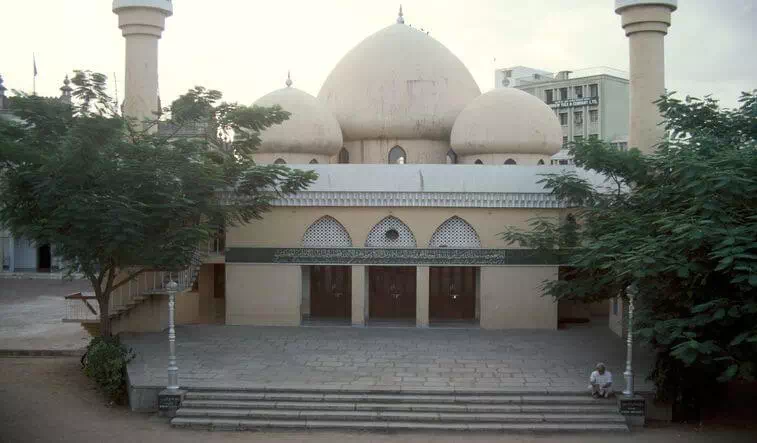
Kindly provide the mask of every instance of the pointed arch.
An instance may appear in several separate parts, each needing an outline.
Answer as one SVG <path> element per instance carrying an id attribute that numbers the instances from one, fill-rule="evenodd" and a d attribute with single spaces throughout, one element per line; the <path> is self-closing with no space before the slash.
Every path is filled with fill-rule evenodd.
<path id="1" fill-rule="evenodd" d="M 315 159 L 310 160 L 309 164 L 319 164 L 318 160 L 314 158 Z"/>
<path id="2" fill-rule="evenodd" d="M 451 148 L 447 151 L 446 158 L 446 163 L 449 164 L 457 164 L 458 162 L 458 157 L 454 150 Z"/>
<path id="3" fill-rule="evenodd" d="M 399 219 L 393 216 L 387 216 L 376 224 L 368 234 L 365 245 L 367 247 L 398 248 L 414 248 L 418 246 L 414 235 L 408 226 Z"/>
<path id="4" fill-rule="evenodd" d="M 338 154 L 338 164 L 348 164 L 350 163 L 349 154 L 345 147 L 342 147 Z"/>
<path id="5" fill-rule="evenodd" d="M 286 161 L 282 158 L 277 158 L 274 162 L 274 164 L 286 164 Z"/>
<path id="6" fill-rule="evenodd" d="M 540 159 L 537 164 L 538 165 L 545 165 L 545 163 L 543 159 Z"/>
<path id="7" fill-rule="evenodd" d="M 388 159 L 388 164 L 407 164 L 407 155 L 405 150 L 401 146 L 397 145 L 392 148 L 389 152 Z"/>
<path id="8" fill-rule="evenodd" d="M 302 241 L 303 247 L 352 247 L 352 241 L 350 235 L 341 223 L 331 216 L 326 215 L 313 222 L 308 228 L 303 236 Z"/>
<path id="9" fill-rule="evenodd" d="M 484 164 L 482 160 L 478 159 L 475 162 L 476 165 L 482 165 Z"/>
<path id="10" fill-rule="evenodd" d="M 515 160 L 511 158 L 509 158 L 503 163 L 506 165 L 515 165 L 517 164 Z"/>
<path id="11" fill-rule="evenodd" d="M 429 242 L 429 248 L 481 248 L 481 241 L 475 229 L 465 220 L 457 216 L 453 216 L 442 223 L 433 234 Z"/>

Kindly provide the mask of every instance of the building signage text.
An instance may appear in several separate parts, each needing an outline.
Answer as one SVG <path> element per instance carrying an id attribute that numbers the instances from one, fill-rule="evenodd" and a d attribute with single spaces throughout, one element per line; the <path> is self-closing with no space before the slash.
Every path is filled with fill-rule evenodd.
<path id="1" fill-rule="evenodd" d="M 557 101 L 550 104 L 550 107 L 555 108 L 565 108 L 583 106 L 598 105 L 599 101 L 599 97 L 588 97 L 586 98 L 579 98 Z"/>
<path id="2" fill-rule="evenodd" d="M 559 254 L 547 254 L 525 249 L 462 249 L 378 248 L 229 248 L 226 252 L 225 263 L 294 264 L 343 264 L 386 265 L 397 264 L 432 265 L 513 265 L 560 264 Z"/>

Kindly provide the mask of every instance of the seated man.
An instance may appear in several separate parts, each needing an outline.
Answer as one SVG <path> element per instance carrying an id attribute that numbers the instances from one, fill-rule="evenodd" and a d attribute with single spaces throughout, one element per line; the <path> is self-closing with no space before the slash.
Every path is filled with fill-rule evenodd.
<path id="1" fill-rule="evenodd" d="M 591 373 L 589 389 L 591 389 L 592 395 L 594 398 L 598 398 L 602 397 L 607 398 L 612 394 L 612 374 L 606 370 L 605 364 L 600 362 L 596 366 L 596 370 Z"/>

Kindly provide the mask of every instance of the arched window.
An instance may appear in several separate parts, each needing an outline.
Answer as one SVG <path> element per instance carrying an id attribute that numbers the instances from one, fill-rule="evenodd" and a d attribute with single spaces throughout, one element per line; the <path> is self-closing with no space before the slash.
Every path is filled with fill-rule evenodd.
<path id="1" fill-rule="evenodd" d="M 396 217 L 392 216 L 388 216 L 375 225 L 368 234 L 365 247 L 402 248 L 415 248 L 417 245 L 414 235 L 408 226 Z"/>
<path id="2" fill-rule="evenodd" d="M 279 158 L 274 161 L 274 164 L 286 164 L 286 161 L 284 159 L 280 158 Z"/>
<path id="3" fill-rule="evenodd" d="M 341 164 L 349 164 L 349 153 L 344 147 L 339 151 L 338 156 L 338 163 Z"/>
<path id="4" fill-rule="evenodd" d="M 448 219 L 439 226 L 433 234 L 429 243 L 429 248 L 480 248 L 481 244 L 479 236 L 473 227 L 460 217 L 455 216 Z"/>
<path id="5" fill-rule="evenodd" d="M 407 158 L 406 153 L 403 148 L 399 146 L 395 146 L 390 150 L 388 158 L 388 164 L 407 164 Z"/>
<path id="6" fill-rule="evenodd" d="M 316 159 L 312 159 L 309 163 L 310 164 L 317 164 L 319 163 Z"/>
<path id="7" fill-rule="evenodd" d="M 545 163 L 543 159 L 540 159 L 537 164 L 538 165 L 545 165 Z"/>
<path id="8" fill-rule="evenodd" d="M 446 156 L 446 163 L 449 164 L 456 164 L 458 163 L 458 159 L 457 155 L 454 150 L 450 149 L 449 149 Z"/>
<path id="9" fill-rule="evenodd" d="M 503 163 L 506 165 L 516 165 L 516 161 L 512 159 L 508 159 Z"/>
<path id="10" fill-rule="evenodd" d="M 302 243 L 303 247 L 348 247 L 352 246 L 352 241 L 350 236 L 342 224 L 330 216 L 324 216 L 312 223 L 303 236 Z"/>
<path id="11" fill-rule="evenodd" d="M 481 161 L 483 160 L 477 159 L 475 162 L 476 165 L 482 165 L 485 164 Z"/>

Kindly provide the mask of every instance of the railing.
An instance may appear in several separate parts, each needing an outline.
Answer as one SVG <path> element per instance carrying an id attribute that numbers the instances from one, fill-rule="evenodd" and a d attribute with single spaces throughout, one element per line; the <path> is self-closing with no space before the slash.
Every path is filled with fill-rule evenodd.
<path id="1" fill-rule="evenodd" d="M 156 271 L 147 271 L 138 275 L 119 287 L 111 293 L 109 303 L 109 313 L 113 315 L 126 311 L 138 304 L 151 294 L 161 294 L 166 292 L 166 285 L 172 280 L 178 284 L 179 290 L 183 290 L 191 288 L 197 275 L 198 264 L 196 262 L 201 261 L 201 256 L 195 254 L 192 266 L 185 270 L 178 272 Z M 87 322 L 99 320 L 100 310 L 94 293 L 74 293 L 65 297 L 66 313 L 65 322 Z M 126 273 L 130 271 L 126 269 L 122 271 Z"/>
<path id="2" fill-rule="evenodd" d="M 212 236 L 208 239 L 207 244 L 206 252 L 207 256 L 212 257 L 223 256 L 225 253 L 225 232 L 221 232 L 216 235 Z"/>

